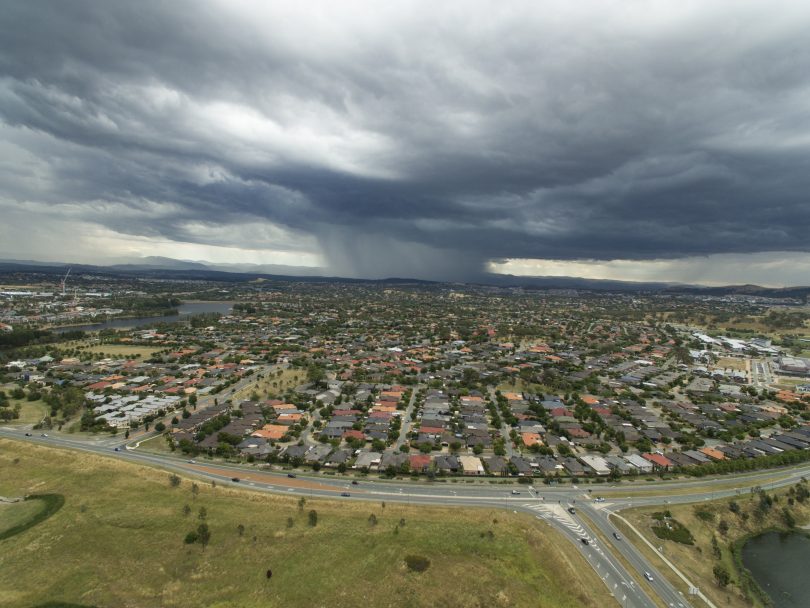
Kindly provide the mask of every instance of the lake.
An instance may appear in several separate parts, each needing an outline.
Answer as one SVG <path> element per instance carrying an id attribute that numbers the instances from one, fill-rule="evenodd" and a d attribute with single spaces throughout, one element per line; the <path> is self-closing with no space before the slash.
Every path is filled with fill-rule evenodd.
<path id="1" fill-rule="evenodd" d="M 153 317 L 145 317 L 121 319 L 113 319 L 103 322 L 76 326 L 56 328 L 52 330 L 56 333 L 63 333 L 69 331 L 98 331 L 104 329 L 130 329 L 147 326 L 159 323 L 175 323 L 184 321 L 191 315 L 205 313 L 211 313 L 230 314 L 234 302 L 211 301 L 207 302 L 193 302 L 185 303 L 179 306 L 177 315 Z"/>
<path id="2" fill-rule="evenodd" d="M 769 532 L 748 541 L 743 548 L 742 553 L 743 562 L 761 588 L 765 591 L 772 600 L 775 608 L 807 608 L 810 604 L 810 580 L 808 576 L 810 561 L 810 538 L 802 534 L 784 534 L 776 532 Z"/>

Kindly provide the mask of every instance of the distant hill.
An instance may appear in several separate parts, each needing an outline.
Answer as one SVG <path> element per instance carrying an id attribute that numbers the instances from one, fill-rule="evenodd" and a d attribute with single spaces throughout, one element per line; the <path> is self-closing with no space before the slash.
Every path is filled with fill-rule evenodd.
<path id="1" fill-rule="evenodd" d="M 405 278 L 364 279 L 323 276 L 300 276 L 251 272 L 233 272 L 211 269 L 203 264 L 188 262 L 189 266 L 184 268 L 181 261 L 180 268 L 170 268 L 168 264 L 157 265 L 153 264 L 117 264 L 109 266 L 101 266 L 81 264 L 47 263 L 30 263 L 26 261 L 0 261 L 0 273 L 37 273 L 62 277 L 70 267 L 72 275 L 89 274 L 104 276 L 135 276 L 184 280 L 204 280 L 228 282 L 237 282 L 261 279 L 283 281 L 403 284 L 419 284 L 424 285 L 437 284 L 433 281 Z"/>
<path id="2" fill-rule="evenodd" d="M 209 270 L 208 266 L 202 263 L 155 256 L 144 257 L 140 262 L 116 264 L 105 267 L 107 268 L 125 270 L 150 270 L 154 269 L 173 270 Z"/>
<path id="3" fill-rule="evenodd" d="M 0 273 L 25 272 L 61 275 L 70 267 L 73 273 L 132 276 L 133 275 L 163 278 L 236 282 L 259 279 L 287 281 L 440 285 L 434 281 L 405 278 L 363 279 L 328 276 L 327 271 L 321 268 L 279 265 L 235 264 L 212 264 L 154 256 L 104 266 L 23 260 L 0 260 Z M 792 298 L 807 301 L 810 296 L 810 286 L 771 288 L 754 285 L 737 285 L 713 287 L 662 282 L 640 282 L 592 279 L 560 276 L 522 276 L 486 273 L 466 284 L 507 288 L 521 288 L 531 290 L 562 289 L 624 293 L 643 292 L 724 296 L 729 295 L 748 295 L 772 298 Z"/>
<path id="4" fill-rule="evenodd" d="M 674 291 L 680 293 L 689 293 L 699 295 L 713 295 L 717 296 L 730 295 L 745 295 L 772 298 L 788 298 L 801 299 L 806 301 L 810 295 L 810 286 L 801 286 L 778 288 L 774 288 L 764 287 L 756 285 L 746 284 L 747 285 L 716 286 L 712 287 L 702 286 L 688 286 L 670 287 L 665 291 Z"/>
<path id="5" fill-rule="evenodd" d="M 519 287 L 533 289 L 576 289 L 610 291 L 657 291 L 677 287 L 677 284 L 662 282 L 638 282 L 562 276 L 525 276 L 488 273 L 477 282 L 488 285 L 495 285 L 505 287 Z"/>

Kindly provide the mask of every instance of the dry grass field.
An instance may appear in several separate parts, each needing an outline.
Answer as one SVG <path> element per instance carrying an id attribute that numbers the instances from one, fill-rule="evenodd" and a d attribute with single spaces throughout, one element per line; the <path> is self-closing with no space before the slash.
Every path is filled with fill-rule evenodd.
<path id="1" fill-rule="evenodd" d="M 312 499 L 300 510 L 296 499 L 201 483 L 195 496 L 190 478 L 171 488 L 167 472 L 102 457 L 0 439 L 0 495 L 14 496 L 30 493 L 62 493 L 65 505 L 49 519 L 0 543 L 0 606 L 35 606 L 54 601 L 100 607 L 202 606 L 277 607 L 435 606 L 452 607 L 604 607 L 612 604 L 606 588 L 575 550 L 556 533 L 533 518 L 501 510 L 424 507 Z M 210 545 L 184 544 L 184 537 L 201 523 L 199 515 L 202 508 L 211 533 Z M 425 556 L 431 563 L 425 572 L 411 571 L 404 562 L 408 555 Z M 317 511 L 317 526 L 308 525 L 309 510 Z"/>
<path id="2" fill-rule="evenodd" d="M 798 524 L 810 521 L 810 500 L 789 505 L 787 490 L 783 489 L 777 492 L 768 492 L 772 496 L 777 496 L 777 500 L 760 520 L 756 513 L 760 497 L 749 492 L 739 496 L 734 500 L 726 499 L 687 505 L 667 505 L 672 517 L 686 527 L 694 538 L 694 544 L 690 545 L 658 538 L 652 531 L 652 513 L 664 511 L 663 507 L 633 509 L 621 513 L 656 546 L 661 546 L 665 555 L 718 606 L 737 608 L 746 608 L 763 606 L 755 597 L 749 598 L 744 594 L 741 583 L 742 577 L 735 564 L 731 549 L 734 544 L 748 536 L 770 528 L 784 529 L 786 525 L 782 509 L 788 508 Z M 677 588 L 687 592 L 683 584 L 666 565 L 621 522 L 614 519 L 616 525 L 629 540 L 633 540 L 636 545 Z M 731 583 L 724 589 L 717 584 L 713 571 L 716 565 L 724 566 L 731 575 Z M 712 537 L 716 538 L 720 554 L 718 558 L 712 546 Z M 738 513 L 733 512 L 730 507 L 733 501 L 740 507 Z"/>

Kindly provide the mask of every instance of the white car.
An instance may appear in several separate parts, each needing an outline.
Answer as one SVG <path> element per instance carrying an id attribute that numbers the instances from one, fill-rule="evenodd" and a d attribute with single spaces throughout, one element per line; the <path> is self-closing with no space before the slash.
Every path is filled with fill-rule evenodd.
<path id="1" fill-rule="evenodd" d="M 644 572 L 644 576 L 648 581 L 652 582 L 654 580 L 650 572 L 646 571 Z"/>

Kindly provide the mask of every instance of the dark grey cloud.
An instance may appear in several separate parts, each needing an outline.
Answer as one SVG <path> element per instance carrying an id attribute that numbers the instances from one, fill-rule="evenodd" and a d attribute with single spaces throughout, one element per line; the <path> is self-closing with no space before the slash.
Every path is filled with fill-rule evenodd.
<path id="1" fill-rule="evenodd" d="M 54 222 L 79 218 L 124 234 L 191 242 L 303 251 L 316 242 L 333 271 L 363 275 L 474 276 L 488 260 L 511 258 L 574 260 L 646 260 L 717 254 L 810 250 L 810 172 L 806 169 L 810 150 L 810 10 L 796 3 L 496 3 L 419 4 L 311 3 L 294 9 L 285 3 L 99 2 L 7 3 L 0 25 L 0 210 L 28 204 L 46 205 Z M 240 236 L 232 227 L 263 223 L 273 228 Z"/>

